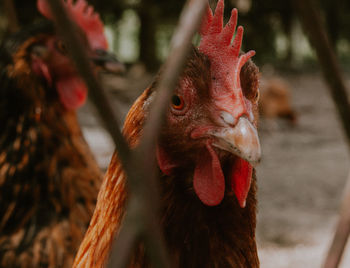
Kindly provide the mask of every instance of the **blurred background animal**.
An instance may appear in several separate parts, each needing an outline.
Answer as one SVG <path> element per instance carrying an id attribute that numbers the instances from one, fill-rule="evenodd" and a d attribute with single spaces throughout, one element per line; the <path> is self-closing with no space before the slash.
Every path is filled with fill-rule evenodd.
<path id="1" fill-rule="evenodd" d="M 161 222 L 174 267 L 259 267 L 255 237 L 256 215 L 256 178 L 253 166 L 259 162 L 261 153 L 256 129 L 258 118 L 258 68 L 250 59 L 256 52 L 240 53 L 243 31 L 243 27 L 238 27 L 235 39 L 231 45 L 237 22 L 237 10 L 233 9 L 230 21 L 223 27 L 224 0 L 219 0 L 214 15 L 209 7 L 201 28 L 201 41 L 198 48 L 193 48 L 188 58 L 187 63 L 171 101 L 168 113 L 157 143 L 157 159 L 161 188 Z M 89 227 L 78 253 L 73 267 L 105 267 L 114 236 L 119 230 L 122 220 L 127 196 L 125 175 L 115 152 L 110 164 L 99 194 L 96 208 Z M 155 97 L 158 78 L 152 84 L 137 100 L 128 113 L 124 126 L 124 133 L 131 147 L 135 147 L 138 143 L 149 111 L 150 104 Z M 149 267 L 142 245 L 133 256 L 130 267 Z"/>
<path id="2" fill-rule="evenodd" d="M 297 114 L 292 106 L 291 95 L 291 89 L 287 82 L 281 78 L 272 77 L 274 78 L 262 79 L 260 88 L 260 92 L 259 109 L 261 116 L 271 120 L 281 119 L 285 119 L 293 125 L 297 124 Z"/>
<path id="3" fill-rule="evenodd" d="M 71 61 L 65 44 L 55 30 L 47 3 L 43 0 L 38 0 L 38 9 L 48 19 L 22 29 L 2 42 L 0 53 L 0 123 L 1 127 L 0 138 L 0 267 L 71 267 L 74 256 L 87 227 L 94 208 L 102 176 L 93 156 L 83 136 L 77 120 L 76 111 L 86 101 L 87 89 Z M 107 43 L 99 15 L 83 0 L 79 0 L 74 4 L 70 1 L 65 2 L 66 10 L 79 27 L 79 34 L 83 43 L 95 65 L 96 71 L 111 67 L 115 72 L 121 64 L 111 55 L 107 54 Z"/>

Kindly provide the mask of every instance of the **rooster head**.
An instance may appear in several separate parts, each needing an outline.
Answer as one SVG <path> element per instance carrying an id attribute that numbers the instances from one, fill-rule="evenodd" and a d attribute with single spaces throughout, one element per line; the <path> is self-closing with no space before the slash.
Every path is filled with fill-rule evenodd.
<path id="1" fill-rule="evenodd" d="M 50 86 L 54 86 L 57 90 L 61 102 L 66 109 L 71 110 L 77 109 L 85 102 L 87 94 L 87 89 L 85 84 L 79 76 L 75 67 L 69 57 L 67 49 L 65 44 L 58 35 L 41 35 L 31 47 L 31 56 L 32 68 L 35 73 L 45 79 Z M 104 33 L 103 24 L 98 15 L 91 6 L 90 6 L 83 0 L 78 0 L 74 5 L 72 0 L 63 1 L 67 13 L 71 19 L 78 25 L 80 30 L 78 33 L 81 38 L 81 42 L 85 47 L 88 52 L 95 67 L 101 67 L 107 71 L 118 72 L 122 71 L 123 67 L 112 54 L 107 53 L 108 44 Z M 48 19 L 52 21 L 54 19 L 50 11 L 50 8 L 46 0 L 38 0 L 37 3 L 38 10 Z"/>
<path id="2" fill-rule="evenodd" d="M 212 206 L 219 205 L 226 194 L 234 193 L 240 206 L 244 208 L 251 183 L 253 168 L 260 160 L 261 152 L 257 131 L 258 109 L 258 69 L 249 59 L 256 53 L 252 50 L 244 54 L 240 54 L 243 32 L 243 27 L 238 27 L 235 37 L 232 41 L 235 32 L 237 20 L 237 9 L 232 10 L 230 21 L 223 27 L 224 0 L 219 0 L 214 15 L 209 6 L 200 30 L 201 40 L 198 49 L 194 48 L 190 56 L 183 74 L 172 98 L 170 110 L 167 119 L 160 136 L 157 148 L 157 156 L 158 164 L 162 172 L 167 175 L 176 174 L 180 167 L 186 167 L 193 175 L 193 189 L 197 196 L 205 205 Z"/>

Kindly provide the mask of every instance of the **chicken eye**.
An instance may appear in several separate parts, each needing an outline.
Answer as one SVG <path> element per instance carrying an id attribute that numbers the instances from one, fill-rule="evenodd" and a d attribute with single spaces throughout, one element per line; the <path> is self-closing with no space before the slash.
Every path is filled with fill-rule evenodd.
<path id="1" fill-rule="evenodd" d="M 258 101 L 260 97 L 260 91 L 259 88 L 255 94 L 254 99 L 255 102 L 259 102 Z"/>
<path id="2" fill-rule="evenodd" d="M 184 105 L 184 101 L 182 97 L 177 95 L 173 95 L 171 100 L 172 104 L 172 107 L 177 110 L 179 110 L 183 109 Z"/>
<path id="3" fill-rule="evenodd" d="M 57 41 L 56 43 L 56 47 L 58 51 L 62 53 L 64 55 L 66 55 L 68 52 L 66 45 L 61 41 Z"/>

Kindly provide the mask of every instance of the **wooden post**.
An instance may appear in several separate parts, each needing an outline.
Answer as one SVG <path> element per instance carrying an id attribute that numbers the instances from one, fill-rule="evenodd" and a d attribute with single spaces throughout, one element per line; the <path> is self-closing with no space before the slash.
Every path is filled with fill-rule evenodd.
<path id="1" fill-rule="evenodd" d="M 335 268 L 339 266 L 342 257 L 348 238 L 350 231 L 350 171 L 349 173 L 348 180 L 345 189 L 343 200 L 341 206 L 340 214 L 335 234 L 323 266 L 323 268 Z"/>

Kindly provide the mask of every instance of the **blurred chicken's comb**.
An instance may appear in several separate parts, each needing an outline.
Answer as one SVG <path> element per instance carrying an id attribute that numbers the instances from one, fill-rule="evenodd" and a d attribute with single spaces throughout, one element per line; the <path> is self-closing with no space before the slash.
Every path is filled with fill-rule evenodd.
<path id="1" fill-rule="evenodd" d="M 219 0 L 216 7 L 214 15 L 208 4 L 207 10 L 202 22 L 200 30 L 201 39 L 199 47 L 199 50 L 210 59 L 212 67 L 211 66 L 212 73 L 216 80 L 229 80 L 226 78 L 230 78 L 235 88 L 240 88 L 240 71 L 243 66 L 251 57 L 255 55 L 255 51 L 250 51 L 247 53 L 239 56 L 243 35 L 243 27 L 241 26 L 237 27 L 237 32 L 233 42 L 231 42 L 236 29 L 238 12 L 236 8 L 232 10 L 230 19 L 224 28 L 223 26 L 224 0 Z"/>
<path id="2" fill-rule="evenodd" d="M 108 49 L 108 44 L 106 38 L 104 34 L 104 26 L 100 18 L 98 13 L 94 12 L 93 7 L 88 5 L 85 0 L 77 0 L 73 5 L 73 0 L 69 0 L 65 1 L 62 1 L 67 11 L 71 17 L 85 33 L 92 49 Z M 51 20 L 53 20 L 53 16 L 51 12 L 50 7 L 46 0 L 38 0 L 37 5 L 38 9 L 42 15 Z"/>

